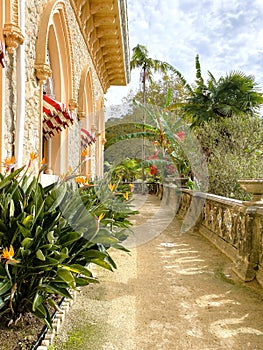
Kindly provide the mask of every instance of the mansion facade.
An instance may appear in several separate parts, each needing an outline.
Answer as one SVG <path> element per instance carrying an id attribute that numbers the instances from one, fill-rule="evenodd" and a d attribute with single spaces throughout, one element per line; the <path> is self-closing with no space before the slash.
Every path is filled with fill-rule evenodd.
<path id="1" fill-rule="evenodd" d="M 130 78 L 129 61 L 129 50 L 126 0 L 1 0 L 0 5 L 0 113 L 1 117 L 0 130 L 0 161 L 3 172 L 3 163 L 6 158 L 15 157 L 16 168 L 26 164 L 32 152 L 37 153 L 39 157 L 39 163 L 43 158 L 47 165 L 46 175 L 59 175 L 67 173 L 69 169 L 75 169 L 80 163 L 83 150 L 88 154 L 87 161 L 80 171 L 94 178 L 103 176 L 103 152 L 105 140 L 104 123 L 104 95 L 110 86 L 120 86 L 128 84 Z"/>

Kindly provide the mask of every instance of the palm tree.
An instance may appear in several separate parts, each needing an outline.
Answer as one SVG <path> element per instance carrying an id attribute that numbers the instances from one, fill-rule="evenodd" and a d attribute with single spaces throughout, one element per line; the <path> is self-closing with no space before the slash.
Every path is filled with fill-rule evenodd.
<path id="1" fill-rule="evenodd" d="M 259 90 L 254 77 L 251 75 L 247 75 L 240 71 L 234 71 L 223 77 L 222 75 L 217 81 L 210 71 L 208 74 L 208 79 L 206 85 L 201 73 L 201 69 L 198 54 L 196 57 L 196 84 L 194 88 L 192 88 L 188 85 L 189 96 L 186 101 L 183 108 L 185 115 L 190 118 L 192 127 L 199 126 L 205 122 L 214 119 L 228 118 L 234 115 L 252 115 L 258 112 L 261 104 L 263 104 L 263 98 L 262 94 Z"/>
<path id="2" fill-rule="evenodd" d="M 136 68 L 140 68 L 141 70 L 140 74 L 141 78 L 143 98 L 143 105 L 146 105 L 146 82 L 147 78 L 151 83 L 153 80 L 153 73 L 162 72 L 160 73 L 167 74 L 168 71 L 170 71 L 178 76 L 186 83 L 183 78 L 179 71 L 176 70 L 173 66 L 166 62 L 155 59 L 149 57 L 147 48 L 143 45 L 139 44 L 132 49 L 133 53 L 132 58 L 130 62 L 130 66 L 131 70 Z M 145 177 L 144 165 L 142 165 L 142 189 L 142 193 L 146 192 L 145 191 L 145 187 L 144 183 Z M 143 135 L 142 140 L 142 164 L 145 159 L 145 140 Z M 143 112 L 143 118 L 142 122 L 143 126 L 143 133 L 144 131 L 145 119 L 145 115 Z"/>

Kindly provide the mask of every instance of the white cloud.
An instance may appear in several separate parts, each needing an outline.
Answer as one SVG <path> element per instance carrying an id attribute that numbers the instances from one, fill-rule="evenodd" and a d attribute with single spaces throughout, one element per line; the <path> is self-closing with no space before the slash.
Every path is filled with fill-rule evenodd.
<path id="1" fill-rule="evenodd" d="M 205 78 L 208 70 L 212 72 L 216 78 L 233 70 L 241 70 L 256 77 L 257 81 L 263 88 L 263 0 L 257 0 L 165 0 L 128 0 L 128 12 L 131 49 L 138 44 L 145 45 L 148 49 L 150 57 L 166 61 L 175 66 L 191 84 L 195 79 L 195 56 L 199 53 L 202 71 Z M 130 87 L 139 87 L 139 75 L 132 73 L 132 83 L 126 88 L 114 88 L 119 93 L 108 93 L 108 105 L 115 94 L 114 101 L 121 101 L 121 97 L 125 96 Z"/>

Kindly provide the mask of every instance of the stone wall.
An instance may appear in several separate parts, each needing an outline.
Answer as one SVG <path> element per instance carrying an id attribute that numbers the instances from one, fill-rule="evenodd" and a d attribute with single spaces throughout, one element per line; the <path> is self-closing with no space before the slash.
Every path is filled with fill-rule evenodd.
<path id="1" fill-rule="evenodd" d="M 191 230 L 196 230 L 208 239 L 233 261 L 233 270 L 243 281 L 249 281 L 256 279 L 263 287 L 263 206 L 250 206 L 244 205 L 241 201 L 204 193 L 196 192 L 185 189 L 180 190 L 164 185 L 164 199 L 173 201 L 173 205 L 178 206 L 177 216 L 183 220 L 182 226 L 184 231 Z"/>
<path id="2" fill-rule="evenodd" d="M 3 141 L 4 145 L 4 149 L 3 154 L 4 158 L 10 158 L 13 154 L 13 145 L 15 136 L 14 132 L 16 120 L 15 110 L 16 96 L 16 72 L 15 59 L 17 58 L 9 54 L 6 54 L 5 59 L 5 67 L 6 65 L 5 72 L 6 77 L 5 84 L 5 99 L 6 103 L 5 106 L 4 133 L 4 139 Z"/>
<path id="3" fill-rule="evenodd" d="M 39 128 L 40 106 L 40 91 L 35 72 L 36 44 L 36 42 L 38 35 L 38 26 L 43 9 L 48 0 L 44 0 L 38 1 L 30 0 L 26 2 L 25 26 L 26 24 L 25 33 L 25 43 L 24 41 L 26 60 L 26 109 L 24 133 L 24 159 L 28 159 L 29 152 L 38 151 L 39 141 Z"/>

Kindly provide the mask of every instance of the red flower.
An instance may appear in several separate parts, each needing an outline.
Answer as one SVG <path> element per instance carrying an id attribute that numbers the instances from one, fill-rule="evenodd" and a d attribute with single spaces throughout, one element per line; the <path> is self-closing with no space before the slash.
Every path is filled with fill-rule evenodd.
<path id="1" fill-rule="evenodd" d="M 150 174 L 153 175 L 153 176 L 158 174 L 158 168 L 154 165 L 153 164 L 150 168 Z"/>
<path id="2" fill-rule="evenodd" d="M 184 141 L 185 137 L 185 132 L 184 131 L 180 131 L 178 132 L 174 135 L 177 140 Z"/>

